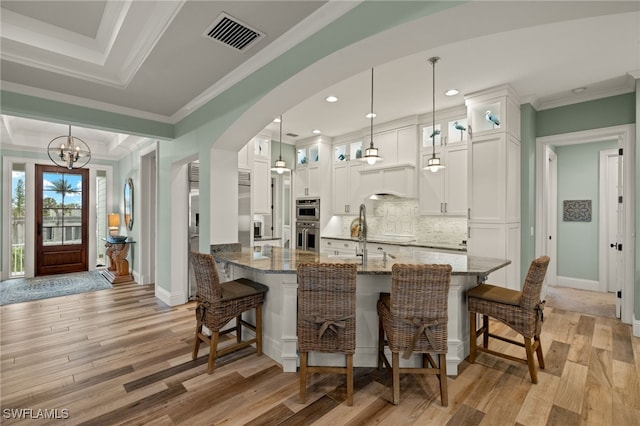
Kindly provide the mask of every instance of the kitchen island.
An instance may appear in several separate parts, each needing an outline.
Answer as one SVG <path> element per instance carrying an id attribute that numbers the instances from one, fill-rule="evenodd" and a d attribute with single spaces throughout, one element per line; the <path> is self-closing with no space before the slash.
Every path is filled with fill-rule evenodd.
<path id="1" fill-rule="evenodd" d="M 263 309 L 263 352 L 282 365 L 285 372 L 296 372 L 298 361 L 296 327 L 297 297 L 297 264 L 307 262 L 358 263 L 358 274 L 356 286 L 356 351 L 354 357 L 354 366 L 377 366 L 378 320 L 376 305 L 380 292 L 389 292 L 391 288 L 391 268 L 394 263 L 450 264 L 453 269 L 448 304 L 449 311 L 447 369 L 448 375 L 457 375 L 458 365 L 469 353 L 468 313 L 465 295 L 466 290 L 485 280 L 490 273 L 511 264 L 509 260 L 477 257 L 460 254 L 433 252 L 420 253 L 413 256 L 398 256 L 384 259 L 380 254 L 370 255 L 366 265 L 361 265 L 361 258 L 354 256 L 339 256 L 323 255 L 315 252 L 267 246 L 258 251 L 244 249 L 238 252 L 218 252 L 214 254 L 220 270 L 221 279 L 235 279 L 244 277 L 269 286 Z M 328 365 L 342 365 L 344 357 L 339 355 L 314 353 L 310 355 L 310 363 L 321 362 Z M 404 361 L 406 365 L 420 365 L 421 359 L 418 354 L 411 359 Z"/>

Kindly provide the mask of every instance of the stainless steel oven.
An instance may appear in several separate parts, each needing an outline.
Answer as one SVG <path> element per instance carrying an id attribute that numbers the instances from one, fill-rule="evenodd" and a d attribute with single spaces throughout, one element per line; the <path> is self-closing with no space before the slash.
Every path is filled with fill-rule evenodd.
<path id="1" fill-rule="evenodd" d="M 319 252 L 320 246 L 320 236 L 319 221 L 298 221 L 296 224 L 296 249 Z"/>
<path id="2" fill-rule="evenodd" d="M 320 199 L 296 199 L 296 219 L 299 221 L 319 221 L 320 217 Z"/>

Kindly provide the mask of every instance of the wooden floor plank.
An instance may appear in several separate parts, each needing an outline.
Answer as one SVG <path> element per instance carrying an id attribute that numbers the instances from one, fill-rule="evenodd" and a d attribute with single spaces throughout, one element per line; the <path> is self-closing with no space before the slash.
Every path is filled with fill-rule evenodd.
<path id="1" fill-rule="evenodd" d="M 403 375 L 401 379 L 401 400 L 398 406 L 391 405 L 391 380 L 387 372 L 369 368 L 355 368 L 354 406 L 346 406 L 344 376 L 311 374 L 305 405 L 299 401 L 297 373 L 283 373 L 280 366 L 266 356 L 257 357 L 252 347 L 218 359 L 214 374 L 205 374 L 208 349 L 202 345 L 196 362 L 191 360 L 195 324 L 194 303 L 169 308 L 154 297 L 154 286 L 124 283 L 107 290 L 0 307 L 0 407 L 5 408 L 26 408 L 69 409 L 71 416 L 64 425 L 89 424 L 129 425 L 296 424 L 396 425 L 513 424 L 527 426 L 545 424 L 608 424 L 636 426 L 640 413 L 640 339 L 631 335 L 631 327 L 616 320 L 552 308 L 546 309 L 541 337 L 547 368 L 538 372 L 539 384 L 532 385 L 526 365 L 479 353 L 475 365 L 463 360 L 457 377 L 448 377 L 449 407 L 441 407 L 437 379 Z M 491 339 L 491 347 L 516 356 L 524 356 L 521 348 Z M 492 321 L 491 330 L 515 338 L 518 334 L 501 323 Z M 2 424 L 31 424 L 3 417 Z M 234 337 L 227 336 L 223 345 Z"/>

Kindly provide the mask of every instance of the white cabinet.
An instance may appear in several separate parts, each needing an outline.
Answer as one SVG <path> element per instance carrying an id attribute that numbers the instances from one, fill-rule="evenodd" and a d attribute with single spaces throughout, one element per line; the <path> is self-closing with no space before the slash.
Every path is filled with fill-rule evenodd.
<path id="1" fill-rule="evenodd" d="M 321 250 L 322 254 L 329 255 L 356 255 L 356 249 L 358 246 L 358 242 L 354 241 L 335 239 L 321 238 Z"/>
<path id="2" fill-rule="evenodd" d="M 420 175 L 420 193 L 419 197 L 421 215 L 436 215 L 465 216 L 467 212 L 467 161 L 468 152 L 466 144 L 458 144 L 441 148 L 436 150 L 436 155 L 440 157 L 446 169 L 434 172 L 422 169 Z M 423 152 L 422 165 L 425 166 L 432 153 Z"/>
<path id="3" fill-rule="evenodd" d="M 251 185 L 252 201 L 252 206 L 253 214 L 271 214 L 271 180 L 270 163 L 261 159 L 255 158 L 252 167 L 252 181 Z"/>
<path id="4" fill-rule="evenodd" d="M 433 124 L 423 126 L 421 130 L 421 165 L 419 183 L 419 192 L 420 214 L 427 215 L 467 216 L 467 197 L 468 133 L 468 119 L 458 109 L 436 113 L 435 134 Z M 422 169 L 434 154 L 434 143 L 436 156 L 440 158 L 445 169 L 434 172 Z"/>
<path id="5" fill-rule="evenodd" d="M 322 136 L 317 136 L 302 142 L 296 146 L 296 166 L 293 175 L 294 194 L 296 198 L 316 198 L 325 199 L 329 198 L 330 186 L 328 180 L 331 168 L 331 149 L 330 140 Z M 329 203 L 325 202 L 327 211 L 322 207 L 323 213 L 321 217 L 328 213 Z"/>
<path id="6" fill-rule="evenodd" d="M 415 166 L 411 164 L 398 165 L 378 167 L 374 169 L 365 169 L 360 172 L 361 176 L 361 192 L 365 197 L 373 194 L 380 193 L 392 194 L 407 198 L 416 198 L 415 171 Z"/>
<path id="7" fill-rule="evenodd" d="M 252 214 L 271 214 L 271 183 L 270 160 L 270 140 L 267 136 L 258 135 L 246 144 L 238 153 L 238 169 L 251 170 L 251 210 Z"/>
<path id="8" fill-rule="evenodd" d="M 312 144 L 303 146 L 297 147 L 296 152 L 296 168 L 294 174 L 294 185 L 296 198 L 305 197 L 319 197 L 321 190 L 320 171 L 319 144 Z"/>
<path id="9" fill-rule="evenodd" d="M 359 160 L 362 156 L 362 141 L 358 140 L 337 144 L 333 146 L 332 207 L 332 212 L 337 215 L 346 214 L 357 214 L 358 205 L 362 202 L 362 196 L 360 188 L 360 171 L 363 167 L 363 162 Z"/>
<path id="10" fill-rule="evenodd" d="M 468 254 L 490 257 L 510 259 L 512 263 L 507 267 L 492 273 L 489 278 L 491 283 L 517 289 L 521 280 L 520 267 L 520 177 L 521 173 L 520 136 L 520 101 L 516 92 L 507 84 L 467 95 L 464 100 L 468 110 L 468 120 L 473 131 L 470 138 L 468 158 L 469 164 L 468 185 L 469 191 Z M 495 117 L 493 122 L 489 118 Z"/>
<path id="11" fill-rule="evenodd" d="M 361 180 L 360 172 L 363 168 L 363 164 L 359 161 L 350 161 L 339 164 L 334 164 L 333 173 L 333 213 L 337 215 L 344 214 L 358 214 L 358 207 L 363 200 L 363 197 L 360 184 Z"/>
<path id="12" fill-rule="evenodd" d="M 322 184 L 321 170 L 318 164 L 314 164 L 299 168 L 296 169 L 294 173 L 294 185 L 296 198 L 305 197 L 319 197 L 321 192 Z"/>

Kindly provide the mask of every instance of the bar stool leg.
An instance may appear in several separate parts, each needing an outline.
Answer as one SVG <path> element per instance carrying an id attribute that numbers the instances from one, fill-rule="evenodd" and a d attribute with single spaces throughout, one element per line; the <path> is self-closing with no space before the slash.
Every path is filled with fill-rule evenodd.
<path id="1" fill-rule="evenodd" d="M 470 334 L 469 332 L 470 344 L 470 352 L 469 359 L 470 363 L 475 363 L 476 350 L 477 342 L 477 329 L 476 320 L 477 314 L 474 312 L 469 312 Z"/>
<path id="2" fill-rule="evenodd" d="M 347 354 L 347 369 L 346 373 L 347 385 L 347 406 L 353 406 L 353 395 L 354 391 L 353 372 L 353 354 Z"/>
<path id="3" fill-rule="evenodd" d="M 392 352 L 392 377 L 393 399 L 393 404 L 398 406 L 399 402 L 400 389 L 399 358 L 399 352 Z"/>
<path id="4" fill-rule="evenodd" d="M 300 395 L 301 403 L 306 403 L 306 398 L 307 376 L 307 370 L 308 352 L 301 352 L 300 355 Z"/>

